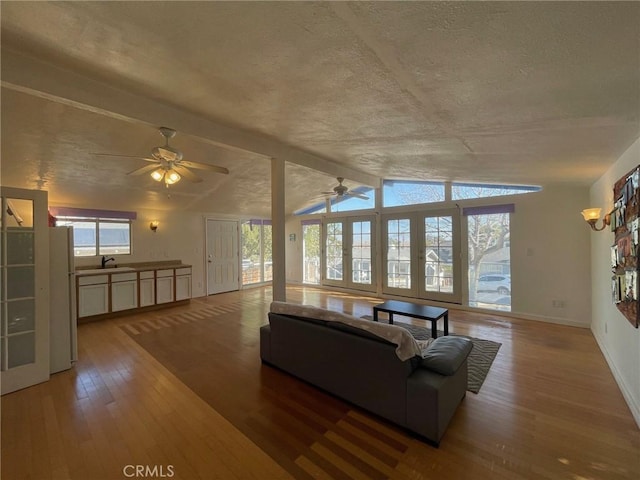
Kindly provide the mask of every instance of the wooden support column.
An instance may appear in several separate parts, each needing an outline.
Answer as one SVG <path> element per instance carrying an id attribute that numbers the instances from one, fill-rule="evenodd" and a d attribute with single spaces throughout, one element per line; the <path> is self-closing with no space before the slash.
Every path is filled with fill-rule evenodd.
<path id="1" fill-rule="evenodd" d="M 285 210 L 285 164 L 284 160 L 277 158 L 271 158 L 271 204 L 272 232 L 273 278 L 272 283 L 273 301 L 286 301 L 286 255 Z"/>

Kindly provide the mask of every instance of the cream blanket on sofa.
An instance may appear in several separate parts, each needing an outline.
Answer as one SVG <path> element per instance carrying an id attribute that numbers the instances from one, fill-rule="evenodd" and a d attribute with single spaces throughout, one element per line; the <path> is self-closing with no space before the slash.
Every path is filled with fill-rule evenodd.
<path id="1" fill-rule="evenodd" d="M 294 304 L 286 302 L 275 301 L 271 303 L 270 311 L 279 314 L 329 321 L 338 322 L 357 328 L 364 330 L 389 342 L 397 345 L 396 354 L 400 360 L 404 361 L 416 356 L 421 356 L 422 352 L 421 346 L 408 330 L 401 327 L 362 319 L 346 314 L 307 305 Z"/>

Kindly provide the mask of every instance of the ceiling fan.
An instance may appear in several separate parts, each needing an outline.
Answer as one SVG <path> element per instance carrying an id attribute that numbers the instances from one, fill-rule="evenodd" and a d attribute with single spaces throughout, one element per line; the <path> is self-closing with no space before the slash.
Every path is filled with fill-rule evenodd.
<path id="1" fill-rule="evenodd" d="M 210 170 L 217 173 L 228 174 L 228 169 L 218 166 L 189 161 L 183 159 L 183 155 L 181 151 L 169 145 L 169 140 L 175 136 L 176 131 L 167 127 L 160 127 L 159 132 L 165 139 L 165 145 L 156 147 L 151 150 L 151 158 L 139 156 L 101 153 L 95 154 L 102 156 L 112 156 L 141 159 L 151 163 L 151 165 L 146 165 L 128 173 L 128 175 L 140 175 L 150 172 L 151 177 L 158 182 L 164 182 L 167 188 L 171 185 L 178 182 L 182 177 L 193 182 L 200 182 L 203 180 L 188 169 Z"/>
<path id="2" fill-rule="evenodd" d="M 361 193 L 349 190 L 349 188 L 343 185 L 344 177 L 337 177 L 339 184 L 334 187 L 332 191 L 321 192 L 322 195 L 329 196 L 335 196 L 341 198 L 347 196 L 359 198 L 364 200 L 368 200 L 370 198 L 365 195 Z"/>

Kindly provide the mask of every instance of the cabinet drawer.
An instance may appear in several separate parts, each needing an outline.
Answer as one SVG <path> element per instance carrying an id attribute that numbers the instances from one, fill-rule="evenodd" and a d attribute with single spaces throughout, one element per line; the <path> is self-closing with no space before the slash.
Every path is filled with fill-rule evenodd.
<path id="1" fill-rule="evenodd" d="M 104 284 L 108 283 L 108 275 L 94 275 L 92 276 L 81 276 L 77 277 L 78 279 L 78 285 L 82 286 L 83 285 L 89 285 Z"/>
<path id="2" fill-rule="evenodd" d="M 133 281 L 137 280 L 137 273 L 135 272 L 127 272 L 129 273 L 113 274 L 111 276 L 111 281 L 114 282 Z"/>
<path id="3" fill-rule="evenodd" d="M 168 269 L 170 270 L 157 270 L 156 272 L 156 276 L 159 277 L 172 277 L 174 274 L 174 270 L 172 269 Z"/>
<path id="4" fill-rule="evenodd" d="M 176 275 L 190 275 L 191 273 L 191 267 L 184 267 L 186 268 L 182 268 L 176 269 Z"/>
<path id="5" fill-rule="evenodd" d="M 153 279 L 154 277 L 154 271 L 142 271 L 144 272 L 140 272 L 140 279 Z"/>

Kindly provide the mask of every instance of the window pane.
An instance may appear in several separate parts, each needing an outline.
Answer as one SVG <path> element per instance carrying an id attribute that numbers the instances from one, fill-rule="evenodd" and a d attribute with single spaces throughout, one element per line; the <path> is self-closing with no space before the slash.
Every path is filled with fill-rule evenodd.
<path id="1" fill-rule="evenodd" d="M 12 228 L 7 231 L 6 237 L 7 243 L 6 265 L 16 265 L 33 264 L 35 263 L 34 254 L 34 235 L 33 231 L 25 231 L 21 229 L 14 229 Z"/>
<path id="2" fill-rule="evenodd" d="M 77 221 L 61 219 L 57 219 L 56 225 L 61 226 L 73 226 L 74 244 L 74 256 L 97 256 L 97 238 L 96 229 L 97 225 L 95 221 Z"/>
<path id="3" fill-rule="evenodd" d="M 367 197 L 366 199 L 360 198 L 353 196 L 331 197 L 330 208 L 332 212 L 343 212 L 367 209 L 373 209 L 375 206 L 375 190 L 373 189 L 360 187 L 350 190 L 351 192 L 358 193 Z"/>
<path id="4" fill-rule="evenodd" d="M 452 186 L 452 199 L 456 200 L 488 197 L 497 196 L 522 194 L 540 191 L 542 188 L 535 186 L 520 186 L 498 185 L 472 184 L 458 184 L 454 183 Z"/>
<path id="5" fill-rule="evenodd" d="M 13 301 L 7 303 L 7 316 L 8 318 L 7 333 L 11 335 L 17 333 L 35 330 L 35 301 L 32 297 L 31 299 Z"/>
<path id="6" fill-rule="evenodd" d="M 425 217 L 424 221 L 425 235 L 424 243 L 426 248 L 423 253 L 425 261 L 425 291 L 453 293 L 452 232 L 452 216 L 441 216 L 439 217 Z"/>
<path id="7" fill-rule="evenodd" d="M 303 282 L 310 284 L 320 284 L 320 224 L 314 224 L 312 225 L 303 225 L 302 229 L 303 239 L 303 266 L 304 270 L 303 275 Z"/>
<path id="8" fill-rule="evenodd" d="M 242 222 L 241 228 L 242 244 L 242 283 L 245 285 L 261 282 L 261 227 L 250 221 Z"/>
<path id="9" fill-rule="evenodd" d="M 343 247 L 342 224 L 340 221 L 326 224 L 327 231 L 326 240 L 326 279 L 331 280 L 343 280 L 343 268 L 342 263 Z"/>
<path id="10" fill-rule="evenodd" d="M 410 223 L 410 219 L 400 219 L 398 220 L 388 220 L 387 225 L 387 276 L 386 283 L 388 287 L 404 289 L 411 289 L 411 258 Z"/>
<path id="11" fill-rule="evenodd" d="M 6 228 L 11 229 L 12 227 L 29 228 L 33 228 L 33 201 L 26 199 L 16 199 L 8 198 L 6 201 Z"/>
<path id="12" fill-rule="evenodd" d="M 502 214 L 476 215 L 467 216 L 468 225 L 469 271 L 469 302 L 470 306 L 510 311 L 511 307 L 510 247 L 510 216 L 507 212 Z"/>
<path id="13" fill-rule="evenodd" d="M 263 281 L 272 281 L 273 272 L 272 251 L 272 225 L 263 225 L 263 239 L 262 243 L 263 247 L 263 258 L 264 262 Z"/>
<path id="14" fill-rule="evenodd" d="M 35 332 L 31 332 L 8 337 L 7 349 L 8 351 L 8 368 L 13 368 L 35 362 Z"/>
<path id="15" fill-rule="evenodd" d="M 440 202 L 445 201 L 444 183 L 438 182 L 398 181 L 400 180 L 385 180 L 383 183 L 383 207 L 389 207 Z"/>
<path id="16" fill-rule="evenodd" d="M 352 222 L 352 281 L 355 283 L 371 285 L 372 281 L 371 237 L 371 221 Z"/>
<path id="17" fill-rule="evenodd" d="M 126 254 L 130 254 L 130 223 L 113 223 L 99 222 L 99 255 Z"/>

